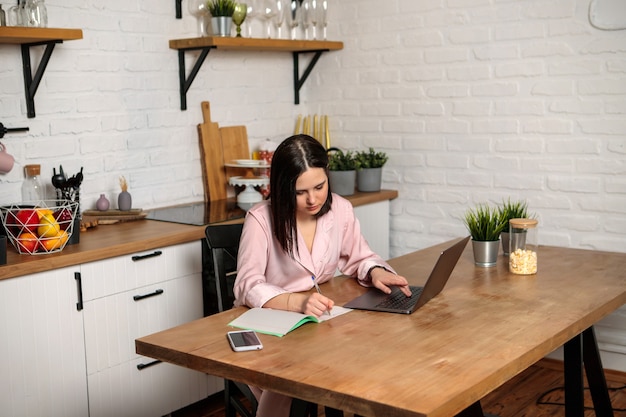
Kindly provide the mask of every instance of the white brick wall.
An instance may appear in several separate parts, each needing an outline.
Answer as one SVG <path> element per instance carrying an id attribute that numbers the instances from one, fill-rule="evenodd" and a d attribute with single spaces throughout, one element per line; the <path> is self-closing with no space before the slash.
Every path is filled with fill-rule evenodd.
<path id="1" fill-rule="evenodd" d="M 223 125 L 246 124 L 253 148 L 266 137 L 278 141 L 291 133 L 297 114 L 331 114 L 333 144 L 354 150 L 373 146 L 388 152 L 391 157 L 384 171 L 384 187 L 399 189 L 400 197 L 392 203 L 391 256 L 395 256 L 467 233 L 459 218 L 467 207 L 482 201 L 498 202 L 509 197 L 526 199 L 540 218 L 542 244 L 626 252 L 626 31 L 601 31 L 588 24 L 589 0 L 530 1 L 458 0 L 435 1 L 387 0 L 384 8 L 375 0 L 331 0 L 330 38 L 344 41 L 344 50 L 323 55 L 301 92 L 301 106 L 293 105 L 291 54 L 285 53 L 247 53 L 212 51 L 187 95 L 189 110 L 179 111 L 177 53 L 168 47 L 168 40 L 195 36 L 195 21 L 183 7 L 183 20 L 174 19 L 174 1 L 122 0 L 92 3 L 84 0 L 47 0 L 51 27 L 83 28 L 85 39 L 58 44 L 35 98 L 37 118 L 26 119 L 19 46 L 0 45 L 0 120 L 7 126 L 30 126 L 30 133 L 6 136 L 2 141 L 17 160 L 16 169 L 0 178 L 0 203 L 19 201 L 23 164 L 41 163 L 45 182 L 60 163 L 71 174 L 84 167 L 83 208 L 92 208 L 101 192 L 115 202 L 120 174 L 128 177 L 135 206 L 147 208 L 202 199 L 203 191 L 195 124 L 201 122 L 200 101 L 210 100 L 213 119 Z M 32 59 L 37 62 L 40 51 L 35 47 Z"/>

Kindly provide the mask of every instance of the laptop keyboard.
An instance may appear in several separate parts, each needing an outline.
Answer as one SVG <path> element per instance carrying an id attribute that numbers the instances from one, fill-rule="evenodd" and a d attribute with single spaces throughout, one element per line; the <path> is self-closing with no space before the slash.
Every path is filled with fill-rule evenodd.
<path id="1" fill-rule="evenodd" d="M 396 289 L 386 298 L 376 305 L 377 308 L 396 309 L 407 309 L 412 307 L 421 293 L 424 287 L 411 286 L 410 288 L 412 293 L 411 297 L 407 297 L 402 291 Z"/>

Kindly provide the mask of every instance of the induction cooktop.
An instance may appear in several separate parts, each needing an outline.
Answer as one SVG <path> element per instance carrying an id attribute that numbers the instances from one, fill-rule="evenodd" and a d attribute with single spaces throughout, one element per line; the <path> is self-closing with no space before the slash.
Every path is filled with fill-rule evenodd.
<path id="1" fill-rule="evenodd" d="M 235 200 L 222 200 L 210 202 L 197 202 L 148 210 L 147 219 L 201 226 L 245 217 L 245 211 L 238 207 Z"/>

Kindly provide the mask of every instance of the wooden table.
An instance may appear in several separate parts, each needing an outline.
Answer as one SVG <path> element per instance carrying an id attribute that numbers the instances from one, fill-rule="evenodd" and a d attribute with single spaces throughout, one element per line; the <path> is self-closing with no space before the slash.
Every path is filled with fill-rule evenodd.
<path id="1" fill-rule="evenodd" d="M 566 345 L 566 366 L 569 378 L 567 415 L 582 416 L 581 403 L 578 398 L 582 384 L 582 339 L 586 340 L 584 360 L 590 363 L 597 349 L 591 326 L 626 302 L 626 254 L 548 247 L 540 247 L 538 274 L 530 276 L 519 276 L 508 273 L 506 258 L 501 256 L 496 267 L 484 268 L 474 266 L 470 244 L 468 245 L 442 294 L 411 315 L 354 311 L 321 324 L 307 324 L 282 338 L 260 335 L 265 347 L 261 352 L 232 353 L 226 340 L 227 324 L 245 310 L 238 308 L 138 339 L 135 348 L 141 354 L 218 376 L 241 381 L 310 401 L 366 416 L 452 416 L 465 410 L 475 411 L 480 399 L 560 346 Z M 423 284 L 439 253 L 449 242 L 390 260 L 391 264 L 413 284 Z M 365 291 L 354 280 L 339 277 L 322 286 L 322 291 L 341 305 Z M 599 402 L 609 398 L 603 394 L 601 365 L 591 370 Z"/>

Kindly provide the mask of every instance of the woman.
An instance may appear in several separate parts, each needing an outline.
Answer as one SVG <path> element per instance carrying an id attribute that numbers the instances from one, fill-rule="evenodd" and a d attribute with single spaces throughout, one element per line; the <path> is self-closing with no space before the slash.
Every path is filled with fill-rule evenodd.
<path id="1" fill-rule="evenodd" d="M 262 307 L 294 311 L 319 317 L 334 306 L 334 301 L 312 290 L 314 282 L 323 283 L 333 278 L 337 269 L 343 274 L 356 277 L 361 285 L 375 287 L 386 293 L 392 292 L 389 286 L 397 286 L 409 297 L 410 292 L 406 278 L 395 274 L 392 268 L 379 256 L 372 251 L 361 234 L 351 203 L 339 196 L 331 193 L 328 178 L 328 157 L 325 149 L 318 141 L 308 135 L 295 135 L 280 143 L 273 156 L 270 178 L 270 199 L 254 206 L 247 213 L 242 233 L 238 258 L 238 274 L 234 288 L 236 306 Z M 259 402 L 257 417 L 288 416 L 291 398 L 251 387 Z"/>

